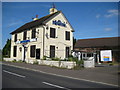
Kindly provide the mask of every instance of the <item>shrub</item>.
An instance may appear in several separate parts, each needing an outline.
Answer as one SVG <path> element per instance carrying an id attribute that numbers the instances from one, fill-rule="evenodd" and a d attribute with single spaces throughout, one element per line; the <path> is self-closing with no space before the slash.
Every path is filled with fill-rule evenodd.
<path id="1" fill-rule="evenodd" d="M 47 56 L 43 56 L 43 60 L 46 60 Z"/>
<path id="2" fill-rule="evenodd" d="M 17 62 L 15 58 L 12 62 Z"/>
<path id="3" fill-rule="evenodd" d="M 34 61 L 33 64 L 38 64 L 38 61 Z"/>
<path id="4" fill-rule="evenodd" d="M 57 58 L 50 58 L 55 61 L 60 61 L 62 59 L 55 57 Z"/>
<path id="5" fill-rule="evenodd" d="M 20 63 L 24 62 L 21 60 L 16 61 L 19 63 Z"/>

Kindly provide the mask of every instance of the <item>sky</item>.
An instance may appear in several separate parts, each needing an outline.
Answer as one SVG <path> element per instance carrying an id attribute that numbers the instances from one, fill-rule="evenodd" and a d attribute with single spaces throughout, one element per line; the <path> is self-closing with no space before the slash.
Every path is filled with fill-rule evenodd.
<path id="1" fill-rule="evenodd" d="M 78 39 L 98 38 L 105 37 L 117 37 L 118 35 L 118 3 L 116 2 L 55 2 L 56 8 L 57 10 L 61 10 L 64 14 L 74 29 L 75 30 L 74 35 L 75 38 Z M 9 40 L 11 37 L 10 33 L 26 23 L 30 22 L 37 14 L 39 18 L 45 16 L 49 14 L 49 9 L 51 8 L 52 2 L 2 2 L 2 47 L 4 46 L 8 38 Z"/>

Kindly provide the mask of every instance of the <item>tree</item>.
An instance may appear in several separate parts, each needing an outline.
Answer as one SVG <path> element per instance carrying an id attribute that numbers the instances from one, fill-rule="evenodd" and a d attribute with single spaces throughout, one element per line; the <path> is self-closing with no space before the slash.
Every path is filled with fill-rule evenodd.
<path id="1" fill-rule="evenodd" d="M 73 49 L 74 49 L 76 41 L 76 40 L 73 36 Z"/>
<path id="2" fill-rule="evenodd" d="M 4 47 L 3 48 L 2 52 L 3 58 L 5 56 L 10 57 L 11 44 L 11 39 L 7 39 L 7 41 Z"/>

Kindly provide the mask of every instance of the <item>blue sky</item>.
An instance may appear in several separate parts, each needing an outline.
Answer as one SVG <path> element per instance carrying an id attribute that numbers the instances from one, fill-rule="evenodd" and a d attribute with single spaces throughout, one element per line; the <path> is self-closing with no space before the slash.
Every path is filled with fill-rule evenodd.
<path id="1" fill-rule="evenodd" d="M 116 2 L 55 2 L 56 7 L 57 9 L 62 11 L 65 15 L 71 24 L 75 31 L 74 33 L 74 37 L 77 39 L 95 38 L 108 37 L 113 37 L 118 36 L 118 3 Z M 49 10 L 52 4 L 52 2 L 3 2 L 2 5 L 2 45 L 4 46 L 8 38 L 11 38 L 10 32 L 14 31 L 15 30 L 24 24 L 29 22 L 33 20 L 31 19 L 36 16 L 36 13 L 39 17 L 39 18 L 49 14 Z"/>

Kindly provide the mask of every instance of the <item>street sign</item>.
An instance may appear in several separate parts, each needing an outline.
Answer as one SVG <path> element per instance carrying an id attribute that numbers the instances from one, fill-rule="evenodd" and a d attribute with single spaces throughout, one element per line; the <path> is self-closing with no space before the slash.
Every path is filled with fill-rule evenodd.
<path id="1" fill-rule="evenodd" d="M 112 61 L 112 51 L 110 50 L 102 50 L 100 51 L 101 61 Z"/>

